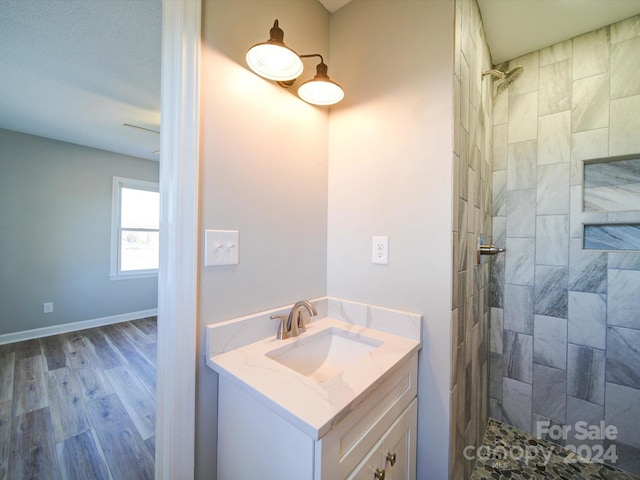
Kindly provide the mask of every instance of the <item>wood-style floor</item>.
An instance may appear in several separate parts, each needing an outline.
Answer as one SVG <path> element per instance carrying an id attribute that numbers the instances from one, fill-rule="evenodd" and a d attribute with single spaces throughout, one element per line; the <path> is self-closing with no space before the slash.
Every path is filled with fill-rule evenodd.
<path id="1" fill-rule="evenodd" d="M 46 479 L 119 480 L 153 479 L 154 475 L 156 364 L 156 317 L 144 319 L 0 346 L 0 480 Z"/>

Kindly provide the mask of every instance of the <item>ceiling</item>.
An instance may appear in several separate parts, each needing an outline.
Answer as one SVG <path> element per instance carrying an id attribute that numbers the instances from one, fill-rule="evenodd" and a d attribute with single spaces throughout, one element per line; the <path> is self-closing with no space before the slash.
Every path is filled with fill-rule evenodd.
<path id="1" fill-rule="evenodd" d="M 633 16 L 640 13 L 640 0 L 477 0 L 483 21 L 485 32 L 494 64 L 498 64 L 524 54 L 529 53 Z"/>
<path id="2" fill-rule="evenodd" d="M 158 160 L 159 135 L 142 129 L 125 127 L 125 123 L 159 131 L 160 110 L 161 0 L 2 0 L 0 12 L 0 127 L 153 160 Z M 478 0 L 487 38 L 494 64 L 531 52 L 640 13 L 640 0 Z M 331 13 L 351 0 L 320 0 Z"/>
<path id="3" fill-rule="evenodd" d="M 0 128 L 18 131 L 158 161 L 159 134 L 122 125 L 128 123 L 159 131 L 160 116 L 161 0 L 2 0 L 0 10 Z"/>

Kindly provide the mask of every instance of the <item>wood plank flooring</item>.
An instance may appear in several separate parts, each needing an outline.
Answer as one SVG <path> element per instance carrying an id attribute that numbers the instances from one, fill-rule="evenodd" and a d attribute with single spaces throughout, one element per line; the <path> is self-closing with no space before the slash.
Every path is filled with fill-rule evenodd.
<path id="1" fill-rule="evenodd" d="M 111 480 L 154 479 L 156 360 L 157 325 L 155 316 L 139 320 L 0 346 L 0 480 L 46 479 Z"/>

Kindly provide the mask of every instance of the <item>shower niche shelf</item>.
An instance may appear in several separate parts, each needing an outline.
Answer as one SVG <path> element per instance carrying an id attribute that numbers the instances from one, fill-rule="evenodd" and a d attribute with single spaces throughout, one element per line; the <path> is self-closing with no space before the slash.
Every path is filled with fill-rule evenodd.
<path id="1" fill-rule="evenodd" d="M 585 160 L 583 164 L 582 210 L 583 244 L 584 249 L 621 251 L 640 251 L 640 154 L 624 156 L 589 160 Z"/>

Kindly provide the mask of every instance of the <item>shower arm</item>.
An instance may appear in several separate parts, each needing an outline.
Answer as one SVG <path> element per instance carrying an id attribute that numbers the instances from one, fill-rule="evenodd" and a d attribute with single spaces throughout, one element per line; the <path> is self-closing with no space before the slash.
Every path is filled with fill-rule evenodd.
<path id="1" fill-rule="evenodd" d="M 482 71 L 482 76 L 491 75 L 496 77 L 502 80 L 506 77 L 506 73 L 499 70 L 493 69 L 486 71 Z"/>

